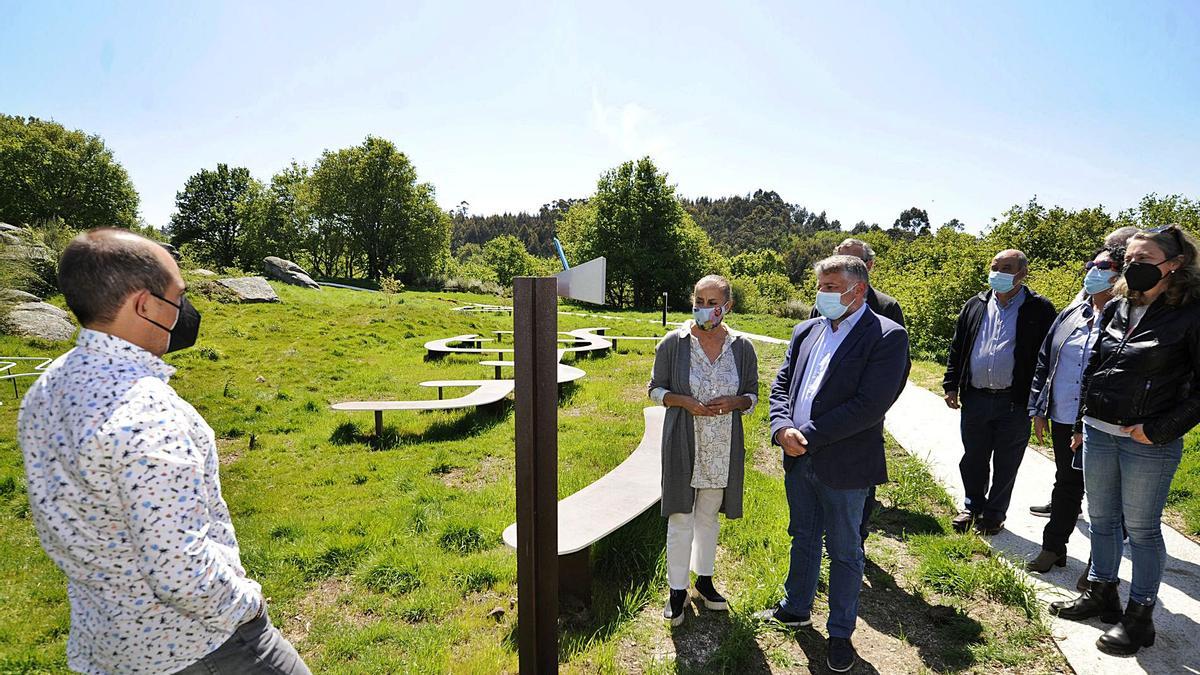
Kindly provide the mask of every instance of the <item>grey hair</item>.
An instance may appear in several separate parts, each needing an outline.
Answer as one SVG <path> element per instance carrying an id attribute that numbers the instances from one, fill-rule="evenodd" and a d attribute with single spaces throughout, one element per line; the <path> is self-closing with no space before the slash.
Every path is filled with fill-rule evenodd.
<path id="1" fill-rule="evenodd" d="M 856 256 L 844 255 L 835 255 L 824 259 L 814 264 L 814 272 L 818 275 L 842 272 L 847 279 L 853 282 L 869 283 L 869 274 L 865 262 Z"/>
<path id="2" fill-rule="evenodd" d="M 1125 247 L 1132 236 L 1140 231 L 1136 226 L 1124 226 L 1113 231 L 1106 236 L 1104 242 L 1106 246 L 1121 247 Z"/>
<path id="3" fill-rule="evenodd" d="M 1005 257 L 1016 257 L 1019 264 L 1019 269 L 1023 271 L 1028 270 L 1029 266 L 1029 260 L 1025 253 L 1016 249 L 1007 249 L 998 253 L 994 256 L 993 261 Z"/>
<path id="4" fill-rule="evenodd" d="M 723 276 L 714 274 L 710 274 L 697 281 L 694 287 L 694 290 L 707 285 L 717 285 L 719 289 L 723 292 L 726 301 L 732 300 L 732 291 L 730 282 Z"/>
<path id="5" fill-rule="evenodd" d="M 858 246 L 862 248 L 865 256 L 864 261 L 869 262 L 874 260 L 876 256 L 875 252 L 868 242 L 855 238 L 847 238 L 837 245 L 834 250 L 837 256 L 837 251 L 845 247 L 854 246 Z"/>
<path id="6" fill-rule="evenodd" d="M 122 229 L 104 228 L 85 232 L 77 236 L 66 246 L 59 261 L 58 286 L 68 306 L 84 326 L 112 321 L 130 294 L 145 290 L 158 295 L 166 293 L 173 277 L 154 253 L 154 242 Z"/>

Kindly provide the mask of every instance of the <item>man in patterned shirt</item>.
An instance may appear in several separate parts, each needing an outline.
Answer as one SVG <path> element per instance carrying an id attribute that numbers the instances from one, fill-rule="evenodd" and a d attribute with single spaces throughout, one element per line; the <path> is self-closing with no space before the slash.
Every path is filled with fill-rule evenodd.
<path id="1" fill-rule="evenodd" d="M 295 650 L 269 621 L 261 586 L 245 575 L 227 505 L 221 496 L 214 434 L 202 417 L 167 384 L 175 370 L 159 357 L 194 343 L 201 318 L 185 297 L 186 285 L 173 258 L 158 244 L 126 231 L 106 229 L 79 234 L 66 248 L 59 263 L 59 287 L 82 326 L 76 347 L 57 359 L 27 392 L 17 421 L 33 517 L 43 548 L 67 577 L 72 619 L 67 648 L 68 666 L 82 673 L 310 673 Z"/>

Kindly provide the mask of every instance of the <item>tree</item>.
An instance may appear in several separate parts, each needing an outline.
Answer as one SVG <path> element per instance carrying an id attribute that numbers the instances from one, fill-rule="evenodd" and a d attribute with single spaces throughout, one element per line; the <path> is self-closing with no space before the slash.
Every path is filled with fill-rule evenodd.
<path id="1" fill-rule="evenodd" d="M 965 225 L 958 218 L 953 218 L 942 225 L 943 228 L 948 228 L 952 231 L 961 232 L 965 230 Z"/>
<path id="2" fill-rule="evenodd" d="M 369 135 L 361 145 L 323 153 L 307 182 L 311 189 L 313 214 L 327 228 L 342 227 L 348 239 L 352 254 L 363 259 L 367 278 L 374 280 L 395 275 L 407 283 L 416 282 L 431 275 L 442 267 L 449 254 L 450 216 L 436 205 L 432 184 L 418 183 L 416 171 L 408 158 L 389 141 Z"/>
<path id="3" fill-rule="evenodd" d="M 0 114 L 0 221 L 18 224 L 34 224 L 60 217 L 70 228 L 85 229 L 108 226 L 131 227 L 137 224 L 138 196 L 125 170 L 115 159 L 100 137 L 77 130 L 68 130 L 58 123 Z"/>
<path id="4" fill-rule="evenodd" d="M 256 194 L 244 231 L 242 253 L 244 264 L 257 266 L 265 256 L 272 255 L 282 257 L 289 260 L 310 263 L 314 262 L 310 253 L 315 233 L 312 211 L 306 183 L 308 172 L 306 167 L 293 162 L 290 166 L 275 174 L 272 178 L 270 186 Z"/>
<path id="5" fill-rule="evenodd" d="M 915 236 L 926 235 L 930 234 L 930 222 L 929 217 L 926 211 L 913 206 L 903 211 L 893 225 L 893 228 L 901 232 L 908 232 Z"/>
<path id="6" fill-rule="evenodd" d="M 482 249 L 482 256 L 486 265 L 494 271 L 498 282 L 503 286 L 507 287 L 511 286 L 514 277 L 532 275 L 537 267 L 536 259 L 528 253 L 520 240 L 510 235 L 502 235 L 486 243 Z"/>
<path id="7" fill-rule="evenodd" d="M 1136 207 L 1121 212 L 1118 216 L 1115 226 L 1125 226 L 1132 225 L 1143 228 L 1151 228 L 1168 224 L 1177 224 L 1193 234 L 1200 232 L 1200 202 L 1178 195 L 1170 195 L 1160 198 L 1155 192 L 1144 197 Z"/>
<path id="8" fill-rule="evenodd" d="M 1041 205 L 1035 197 L 1026 204 L 1012 206 L 992 227 L 984 239 L 995 251 L 1012 248 L 1023 251 L 1031 262 L 1053 267 L 1065 264 L 1075 269 L 1101 245 L 1106 234 L 1114 229 L 1114 221 L 1100 206 L 1072 211 L 1057 206 L 1050 208 Z"/>
<path id="9" fill-rule="evenodd" d="M 654 307 L 664 290 L 678 304 L 690 296 L 692 285 L 704 274 L 725 271 L 727 265 L 713 249 L 707 235 L 684 211 L 665 175 L 659 172 L 650 158 L 646 157 L 636 162 L 630 161 L 605 173 L 598 182 L 596 192 L 586 203 L 573 205 L 559 223 L 558 231 L 568 255 L 579 263 L 602 255 L 607 258 L 608 302 L 618 306 Z"/>
<path id="10" fill-rule="evenodd" d="M 786 263 L 783 256 L 776 251 L 764 249 L 752 252 L 739 253 L 730 260 L 730 274 L 735 277 L 756 277 L 768 274 L 778 274 L 782 275 L 786 273 Z"/>
<path id="11" fill-rule="evenodd" d="M 172 217 L 170 228 L 171 242 L 176 247 L 187 245 L 194 250 L 198 260 L 220 267 L 233 266 L 244 259 L 241 248 L 245 223 L 252 218 L 255 205 L 263 188 L 261 184 L 251 176 L 247 167 L 231 167 L 221 162 L 214 171 L 204 169 L 188 178 L 183 189 L 176 196 L 176 211 Z"/>

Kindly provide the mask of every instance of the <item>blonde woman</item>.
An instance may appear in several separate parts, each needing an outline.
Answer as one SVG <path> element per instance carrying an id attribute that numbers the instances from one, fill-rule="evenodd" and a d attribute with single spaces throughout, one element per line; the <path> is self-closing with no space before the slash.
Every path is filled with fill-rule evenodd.
<path id="1" fill-rule="evenodd" d="M 1074 621 L 1096 617 L 1115 625 L 1097 640 L 1099 650 L 1125 655 L 1153 645 L 1156 636 L 1152 616 L 1167 556 L 1160 524 L 1170 484 L 1181 460 L 1184 435 L 1200 421 L 1200 274 L 1196 241 L 1175 224 L 1135 233 L 1128 241 L 1122 277 L 1115 286 L 1116 299 L 1105 307 L 1100 319 L 1099 332 L 1084 377 L 1081 418 L 1071 447 L 1082 445 L 1084 478 L 1088 499 L 1092 556 L 1087 589 L 1076 600 L 1052 602 L 1051 613 Z M 1132 561 L 1132 574 L 1127 607 L 1122 613 L 1118 591 L 1118 570 L 1123 551 L 1122 522 L 1127 530 Z"/>
<path id="2" fill-rule="evenodd" d="M 742 417 L 757 405 L 758 379 L 757 355 L 749 339 L 733 335 L 723 321 L 733 307 L 730 283 L 723 277 L 712 275 L 699 279 L 693 291 L 693 319 L 666 336 L 657 346 L 649 395 L 655 402 L 667 407 L 662 440 L 662 515 L 668 519 L 666 552 L 670 593 L 664 609 L 664 618 L 674 626 L 682 624 L 690 583 L 689 569 L 697 574 L 695 589 L 708 610 L 728 610 L 728 602 L 712 585 L 720 512 L 728 518 L 741 518 L 745 455 Z"/>

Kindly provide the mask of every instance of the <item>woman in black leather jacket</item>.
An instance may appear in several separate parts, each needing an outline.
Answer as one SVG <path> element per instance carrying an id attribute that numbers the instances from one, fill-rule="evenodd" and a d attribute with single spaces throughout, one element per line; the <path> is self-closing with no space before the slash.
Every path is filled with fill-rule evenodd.
<path id="1" fill-rule="evenodd" d="M 1200 421 L 1200 275 L 1196 241 L 1176 225 L 1170 225 L 1137 233 L 1128 241 L 1123 278 L 1114 288 L 1118 297 L 1103 310 L 1098 338 L 1085 374 L 1081 416 L 1084 474 L 1088 494 L 1092 556 L 1088 590 L 1074 600 L 1051 603 L 1051 611 L 1061 617 L 1078 620 L 1094 617 L 1115 625 L 1096 642 L 1102 651 L 1128 655 L 1153 644 L 1155 637 L 1152 614 L 1167 555 L 1161 532 L 1161 518 L 1171 480 L 1182 457 L 1183 436 Z M 1128 532 L 1133 568 L 1128 604 L 1122 614 L 1118 592 L 1118 568 L 1122 554 L 1122 517 Z"/>
<path id="2" fill-rule="evenodd" d="M 1078 419 L 1083 378 L 1090 354 L 1098 333 L 1095 329 L 1103 309 L 1113 297 L 1113 286 L 1120 276 L 1125 248 L 1104 247 L 1087 262 L 1082 301 L 1069 306 L 1058 315 L 1039 352 L 1029 399 L 1029 410 L 1038 442 L 1044 444 L 1047 431 L 1052 442 L 1056 469 L 1048 522 L 1044 529 L 1041 554 L 1027 564 L 1027 570 L 1042 573 L 1049 571 L 1053 565 L 1066 566 L 1068 540 L 1076 525 L 1084 493 L 1084 477 L 1075 460 L 1072 444 L 1073 430 Z"/>

